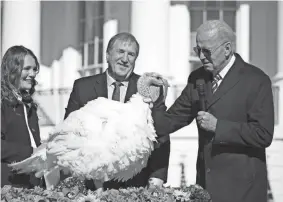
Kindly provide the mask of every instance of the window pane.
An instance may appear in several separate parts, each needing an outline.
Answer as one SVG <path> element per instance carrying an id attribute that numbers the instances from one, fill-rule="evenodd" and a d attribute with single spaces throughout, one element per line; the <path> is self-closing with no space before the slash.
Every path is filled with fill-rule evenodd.
<path id="1" fill-rule="evenodd" d="M 197 58 L 197 56 L 194 50 L 193 51 L 193 47 L 197 46 L 196 45 L 196 32 L 191 32 L 190 37 L 191 41 L 190 54 L 192 56 L 196 56 Z"/>
<path id="2" fill-rule="evenodd" d="M 203 12 L 201 11 L 190 11 L 191 21 L 191 31 L 196 31 L 196 30 L 203 22 Z"/>
<path id="3" fill-rule="evenodd" d="M 219 8 L 220 6 L 220 1 L 207 1 L 206 3 L 206 7 L 209 8 Z"/>
<path id="4" fill-rule="evenodd" d="M 103 16 L 101 17 L 99 17 L 93 20 L 93 36 L 97 36 L 101 38 L 102 36 L 103 38 Z"/>
<path id="5" fill-rule="evenodd" d="M 100 39 L 99 42 L 99 51 L 98 52 L 99 56 L 98 61 L 99 59 L 98 63 L 101 64 L 103 63 L 103 39 Z"/>
<path id="6" fill-rule="evenodd" d="M 204 8 L 205 4 L 205 1 L 189 1 L 189 8 Z"/>
<path id="7" fill-rule="evenodd" d="M 85 62 L 84 59 L 85 55 L 84 46 L 83 44 L 80 44 L 80 52 L 82 56 L 82 66 L 85 66 Z"/>
<path id="8" fill-rule="evenodd" d="M 219 11 L 207 11 L 207 20 L 219 19 Z"/>
<path id="9" fill-rule="evenodd" d="M 81 22 L 80 20 L 79 27 L 79 31 L 78 29 L 79 35 L 79 42 L 82 43 L 83 43 L 85 39 L 84 35 L 85 37 L 85 22 L 83 19 Z"/>
<path id="10" fill-rule="evenodd" d="M 85 11 L 86 13 L 85 8 L 85 1 L 81 1 L 80 3 L 79 1 L 79 13 L 80 19 L 84 19 L 85 17 Z"/>
<path id="11" fill-rule="evenodd" d="M 235 24 L 236 18 L 235 20 L 236 16 L 236 11 L 224 11 L 223 14 L 223 19 L 233 30 L 234 32 L 236 28 L 235 29 Z"/>
<path id="12" fill-rule="evenodd" d="M 92 42 L 88 44 L 88 65 L 90 65 L 94 64 L 94 45 Z"/>
<path id="13" fill-rule="evenodd" d="M 224 8 L 236 8 L 236 1 L 223 1 L 223 4 Z"/>

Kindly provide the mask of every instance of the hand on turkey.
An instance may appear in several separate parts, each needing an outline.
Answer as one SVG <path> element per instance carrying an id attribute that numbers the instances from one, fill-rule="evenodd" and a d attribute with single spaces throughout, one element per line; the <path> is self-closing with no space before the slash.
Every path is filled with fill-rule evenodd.
<path id="1" fill-rule="evenodd" d="M 147 77 L 151 79 L 148 79 L 148 85 L 151 86 L 149 85 L 158 86 L 162 86 L 163 88 L 163 96 L 162 94 L 163 98 L 162 101 L 165 101 L 166 97 L 167 97 L 168 87 L 170 87 L 170 85 L 166 79 L 160 74 L 155 72 L 149 72 L 147 73 L 143 74 Z M 150 100 L 143 100 L 147 103 L 153 102 Z"/>
<path id="2" fill-rule="evenodd" d="M 163 187 L 161 186 L 165 183 L 164 182 L 162 179 L 157 178 L 150 178 L 148 182 L 148 186 L 149 188 L 154 187 Z"/>

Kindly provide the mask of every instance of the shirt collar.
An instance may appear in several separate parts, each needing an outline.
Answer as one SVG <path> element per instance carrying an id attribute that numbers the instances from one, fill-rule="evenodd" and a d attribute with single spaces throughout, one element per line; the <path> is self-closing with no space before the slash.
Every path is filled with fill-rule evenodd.
<path id="1" fill-rule="evenodd" d="M 106 72 L 107 82 L 107 86 L 109 87 L 115 82 L 117 81 L 112 77 L 109 75 L 108 70 L 107 68 Z M 128 81 L 127 81 L 120 82 L 123 84 L 123 86 L 128 87 L 128 83 L 130 83 Z"/>
<path id="2" fill-rule="evenodd" d="M 233 55 L 227 65 L 221 70 L 219 74 L 220 74 L 221 78 L 223 79 L 228 72 L 230 68 L 231 68 L 235 61 L 236 57 Z"/>

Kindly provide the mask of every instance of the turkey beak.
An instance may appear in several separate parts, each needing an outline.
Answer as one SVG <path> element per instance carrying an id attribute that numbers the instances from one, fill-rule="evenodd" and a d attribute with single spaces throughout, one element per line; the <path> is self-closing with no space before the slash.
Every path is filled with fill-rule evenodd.
<path id="1" fill-rule="evenodd" d="M 163 83 L 162 88 L 163 86 L 163 103 L 166 99 L 168 91 L 168 87 L 170 87 L 170 85 L 166 79 L 162 78 L 161 79 Z"/>

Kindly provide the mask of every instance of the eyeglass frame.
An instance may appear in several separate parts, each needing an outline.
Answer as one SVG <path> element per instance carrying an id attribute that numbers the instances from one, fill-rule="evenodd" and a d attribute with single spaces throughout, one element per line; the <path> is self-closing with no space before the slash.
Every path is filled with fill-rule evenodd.
<path id="1" fill-rule="evenodd" d="M 228 43 L 228 41 L 226 41 L 220 44 L 220 45 L 213 49 L 212 50 L 204 48 L 201 48 L 198 46 L 193 47 L 193 49 L 198 56 L 199 58 L 200 56 L 200 52 L 201 52 L 203 53 L 205 57 L 211 57 L 214 52 L 219 48 L 226 43 Z M 206 49 L 207 53 L 203 52 L 204 49 L 205 51 Z"/>

